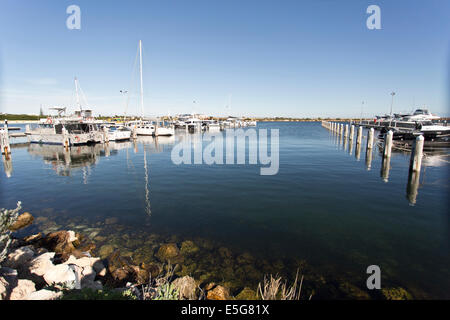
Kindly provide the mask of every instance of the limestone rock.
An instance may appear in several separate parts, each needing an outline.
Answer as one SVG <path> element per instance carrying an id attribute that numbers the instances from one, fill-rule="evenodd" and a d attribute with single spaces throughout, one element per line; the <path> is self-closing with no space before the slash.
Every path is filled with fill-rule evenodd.
<path id="1" fill-rule="evenodd" d="M 30 294 L 35 291 L 36 291 L 35 284 L 30 280 L 19 279 L 16 287 L 12 289 L 11 295 L 10 296 L 10 300 L 23 300 Z"/>
<path id="2" fill-rule="evenodd" d="M 73 231 L 56 231 L 58 232 L 53 232 L 49 234 L 43 239 L 41 241 L 42 246 L 49 250 L 58 254 L 62 255 L 63 260 L 67 260 L 72 252 L 75 251 L 75 247 L 73 243 L 78 239 Z"/>
<path id="3" fill-rule="evenodd" d="M 92 281 L 90 282 L 84 282 L 82 286 L 83 290 L 84 288 L 88 288 L 94 290 L 103 290 L 103 286 L 101 282 L 99 281 Z"/>
<path id="4" fill-rule="evenodd" d="M 6 266 L 15 269 L 22 267 L 26 264 L 34 257 L 35 253 L 31 246 L 24 246 L 26 247 L 21 247 L 15 250 L 8 255 L 7 260 L 4 264 Z"/>
<path id="5" fill-rule="evenodd" d="M 54 259 L 55 253 L 53 252 L 48 252 L 40 255 L 31 260 L 29 269 L 30 273 L 34 274 L 38 276 L 43 276 L 48 270 L 54 266 L 52 262 L 53 257 Z"/>
<path id="6" fill-rule="evenodd" d="M 228 288 L 218 285 L 213 289 L 207 292 L 207 299 L 210 300 L 230 300 L 231 298 L 230 293 Z"/>
<path id="7" fill-rule="evenodd" d="M 0 300 L 5 300 L 7 297 L 8 293 L 6 285 L 5 286 L 6 282 L 1 276 L 0 279 Z"/>
<path id="8" fill-rule="evenodd" d="M 18 280 L 18 274 L 17 270 L 5 267 L 1 267 L 3 268 L 0 268 L 0 298 L 3 299 L 7 299 L 12 289 L 13 288 L 17 286 Z"/>
<path id="9" fill-rule="evenodd" d="M 68 265 L 63 264 L 59 264 L 48 269 L 44 275 L 44 279 L 48 285 L 59 284 L 64 284 L 70 286 L 75 285 L 77 279 L 74 270 Z"/>
<path id="10" fill-rule="evenodd" d="M 45 289 L 41 289 L 43 290 L 36 291 L 29 294 L 26 298 L 26 300 L 55 300 L 59 298 L 64 294 L 60 291 L 57 292 Z"/>
<path id="11" fill-rule="evenodd" d="M 179 294 L 181 298 L 187 299 L 189 300 L 193 300 L 197 299 L 196 288 L 197 290 L 197 285 L 193 277 L 187 276 L 183 276 L 185 277 L 178 278 L 174 280 L 171 284 L 173 285 L 175 289 L 178 289 Z"/>
<path id="12" fill-rule="evenodd" d="M 23 228 L 28 226 L 33 222 L 34 218 L 30 213 L 26 212 L 20 215 L 19 215 L 16 221 L 9 229 L 12 231 L 16 231 Z"/>
<path id="13" fill-rule="evenodd" d="M 42 239 L 42 233 L 40 232 L 37 234 L 36 234 L 24 237 L 23 240 L 26 244 L 31 244 L 36 242 Z"/>

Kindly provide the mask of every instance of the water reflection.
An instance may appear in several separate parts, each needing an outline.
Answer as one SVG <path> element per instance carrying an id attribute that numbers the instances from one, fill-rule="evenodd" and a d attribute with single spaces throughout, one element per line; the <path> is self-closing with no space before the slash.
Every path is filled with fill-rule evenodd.
<path id="1" fill-rule="evenodd" d="M 372 160 L 373 152 L 372 154 L 372 149 L 367 149 L 366 152 L 365 163 L 367 171 L 369 171 L 371 170 Z"/>
<path id="2" fill-rule="evenodd" d="M 407 198 L 410 204 L 411 205 L 415 205 L 416 203 L 420 181 L 420 172 L 414 172 L 410 171 L 408 178 L 407 189 Z"/>
<path id="3" fill-rule="evenodd" d="M 383 157 L 382 160 L 382 162 L 380 176 L 382 177 L 383 181 L 387 183 L 389 179 L 390 163 L 391 158 L 389 157 Z"/>
<path id="4" fill-rule="evenodd" d="M 355 156 L 358 161 L 360 160 L 361 147 L 361 143 L 357 143 L 356 145 Z"/>
<path id="5" fill-rule="evenodd" d="M 10 178 L 12 174 L 13 169 L 12 164 L 11 156 L 9 155 L 7 155 L 3 157 L 2 156 L 4 168 L 5 174 L 8 177 L 6 178 Z"/>
<path id="6" fill-rule="evenodd" d="M 103 146 L 99 144 L 88 146 L 89 145 L 72 147 L 67 149 L 57 145 L 50 145 L 30 144 L 28 147 L 28 152 L 35 158 L 42 158 L 45 164 L 50 164 L 52 168 L 58 175 L 65 176 L 70 176 L 72 171 L 73 170 L 82 169 L 84 175 L 88 174 L 89 168 L 99 162 L 99 158 L 106 155 Z M 111 150 L 110 154 L 117 154 L 117 150 Z"/>

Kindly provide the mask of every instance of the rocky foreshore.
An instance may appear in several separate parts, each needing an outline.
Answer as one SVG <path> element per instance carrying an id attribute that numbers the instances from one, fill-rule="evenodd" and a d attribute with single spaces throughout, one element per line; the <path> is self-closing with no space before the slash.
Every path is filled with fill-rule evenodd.
<path id="1" fill-rule="evenodd" d="M 272 262 L 260 261 L 248 253 L 235 253 L 225 247 L 217 247 L 205 240 L 178 239 L 174 236 L 161 239 L 157 234 L 152 234 L 142 241 L 142 236 L 136 231 L 128 232 L 118 223 L 117 218 L 107 218 L 103 223 L 108 226 L 115 226 L 121 230 L 118 234 L 112 233 L 80 224 L 65 226 L 74 230 L 62 230 L 49 219 L 40 216 L 35 221 L 32 215 L 26 212 L 19 216 L 16 222 L 8 228 L 12 232 L 26 227 L 34 222 L 40 227 L 35 232 L 41 232 L 21 238 L 14 237 L 8 248 L 6 258 L 0 264 L 0 298 L 12 300 L 91 299 L 131 299 L 154 300 L 170 299 L 251 300 L 261 299 L 261 295 L 257 287 L 267 274 L 277 274 L 287 267 L 279 260 Z M 368 292 L 341 278 L 326 277 L 313 271 L 305 261 L 298 261 L 288 267 L 289 271 L 299 269 L 306 275 L 303 285 L 302 298 L 314 297 L 320 299 L 411 299 L 412 295 L 401 287 L 386 288 L 377 293 Z M 237 281 L 244 278 L 252 280 L 251 285 Z M 122 248 L 118 245 L 121 241 L 133 249 Z M 99 241 L 101 246 L 95 248 Z"/>
<path id="2" fill-rule="evenodd" d="M 60 230 L 43 235 L 39 233 L 20 239 L 14 238 L 9 246 L 7 257 L 2 263 L 0 269 L 0 297 L 4 300 L 49 300 L 60 299 L 68 295 L 74 295 L 79 298 L 108 298 L 108 296 L 102 296 L 102 292 L 114 292 L 109 298 L 154 299 L 202 299 L 223 300 L 232 298 L 229 289 L 223 286 L 209 283 L 201 290 L 198 281 L 189 276 L 178 277 L 172 281 L 173 269 L 170 264 L 171 258 L 175 263 L 179 254 L 179 248 L 174 244 L 161 245 L 156 256 L 169 264 L 145 264 L 135 265 L 131 259 L 120 255 L 120 251 L 104 246 L 100 252 L 108 257 L 103 259 L 91 256 L 95 245 L 81 234 L 70 230 Z M 16 231 L 29 225 L 34 221 L 30 213 L 23 213 L 9 230 Z M 255 292 L 245 287 L 241 298 L 256 298 Z M 88 292 L 88 296 L 79 293 L 83 292 Z"/>

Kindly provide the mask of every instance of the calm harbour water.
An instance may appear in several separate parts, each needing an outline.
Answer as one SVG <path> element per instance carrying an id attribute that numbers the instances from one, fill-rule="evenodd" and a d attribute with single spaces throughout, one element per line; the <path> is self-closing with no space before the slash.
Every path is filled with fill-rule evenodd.
<path id="1" fill-rule="evenodd" d="M 374 148 L 370 170 L 367 169 L 365 139 L 358 160 L 354 144 L 351 150 L 318 123 L 259 123 L 257 128 L 279 129 L 279 173 L 272 176 L 260 176 L 260 165 L 175 165 L 171 160 L 171 151 L 184 131 L 171 138 L 140 138 L 135 142 L 111 143 L 107 149 L 103 145 L 74 147 L 70 151 L 70 165 L 60 146 L 25 145 L 12 148 L 11 160 L 12 172 L 2 167 L 0 207 L 13 208 L 18 200 L 22 201 L 22 208 L 37 217 L 50 217 L 63 227 L 81 221 L 89 227 L 97 227 L 100 221 L 115 217 L 120 225 L 144 234 L 161 233 L 181 239 L 208 239 L 239 252 L 246 252 L 263 259 L 304 259 L 319 272 L 328 272 L 347 277 L 360 288 L 365 288 L 366 268 L 370 265 L 379 265 L 382 273 L 382 283 L 405 288 L 417 297 L 450 299 L 450 223 L 448 205 L 449 181 L 449 157 L 427 157 L 424 161 L 416 197 L 413 191 L 407 192 L 409 154 L 393 152 L 388 177 L 381 172 L 382 162 L 378 148 Z"/>

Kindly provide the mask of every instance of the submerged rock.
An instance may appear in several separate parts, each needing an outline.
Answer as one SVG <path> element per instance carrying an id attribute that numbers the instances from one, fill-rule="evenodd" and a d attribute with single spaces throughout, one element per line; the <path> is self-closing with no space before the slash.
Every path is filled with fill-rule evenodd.
<path id="1" fill-rule="evenodd" d="M 99 256 L 103 259 L 107 257 L 112 253 L 113 253 L 116 247 L 115 245 L 107 244 L 100 247 L 99 252 Z"/>
<path id="2" fill-rule="evenodd" d="M 344 283 L 340 283 L 339 288 L 342 292 L 344 292 L 347 297 L 351 299 L 362 300 L 366 300 L 370 299 L 370 297 L 368 293 L 364 291 L 352 284 L 347 282 L 342 282 Z"/>
<path id="3" fill-rule="evenodd" d="M 186 255 L 187 256 L 192 255 L 199 251 L 199 247 L 195 245 L 195 244 L 193 241 L 187 240 L 183 242 L 182 241 L 180 252 L 182 255 Z"/>
<path id="4" fill-rule="evenodd" d="M 161 268 L 158 264 L 154 263 L 141 263 L 140 267 L 146 271 L 152 278 L 156 278 L 161 272 L 162 271 Z"/>
<path id="5" fill-rule="evenodd" d="M 13 225 L 11 225 L 9 229 L 12 231 L 16 231 L 23 228 L 28 226 L 33 222 L 34 218 L 29 212 L 25 212 L 18 216 L 17 220 L 16 221 Z"/>
<path id="6" fill-rule="evenodd" d="M 107 225 L 114 224 L 115 224 L 120 220 L 116 217 L 113 217 L 105 219 L 105 224 Z"/>
<path id="7" fill-rule="evenodd" d="M 220 247 L 218 250 L 220 256 L 225 260 L 230 260 L 232 257 L 232 251 L 225 247 Z"/>
<path id="8" fill-rule="evenodd" d="M 236 297 L 237 300 L 259 300 L 255 291 L 247 287 L 245 287 Z"/>
<path id="9" fill-rule="evenodd" d="M 412 295 L 404 289 L 400 287 L 396 287 L 394 288 L 385 288 L 381 289 L 381 293 L 384 299 L 389 300 L 409 300 L 413 299 Z"/>
<path id="10" fill-rule="evenodd" d="M 171 260 L 173 261 L 173 259 L 178 257 L 179 255 L 179 250 L 176 244 L 172 243 L 168 243 L 170 244 L 165 244 L 160 247 L 156 255 L 163 262 Z"/>

